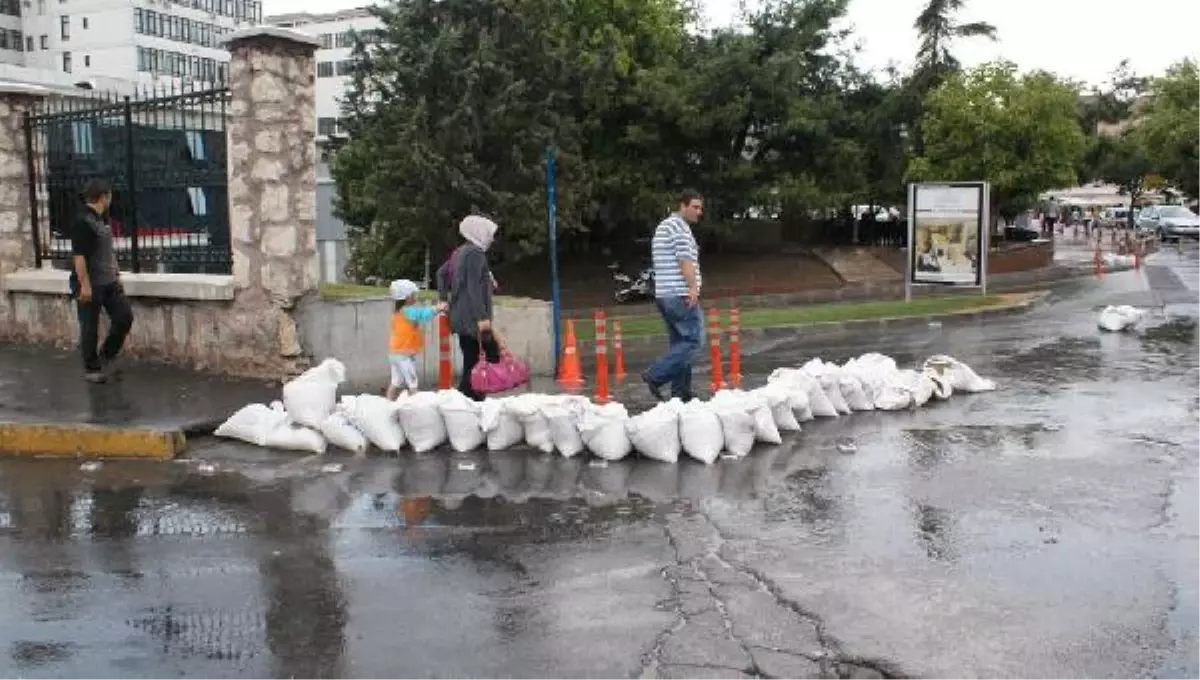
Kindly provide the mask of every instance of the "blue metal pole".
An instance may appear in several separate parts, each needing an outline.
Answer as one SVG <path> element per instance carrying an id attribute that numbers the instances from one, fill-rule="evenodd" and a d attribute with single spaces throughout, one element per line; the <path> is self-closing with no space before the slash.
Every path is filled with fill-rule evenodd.
<path id="1" fill-rule="evenodd" d="M 561 320 L 560 293 L 558 268 L 556 206 L 555 153 L 552 146 L 547 146 L 545 152 L 546 174 L 546 191 L 548 230 L 548 247 L 550 260 L 553 354 L 551 361 L 555 368 L 555 377 L 558 373 L 558 365 L 561 349 Z"/>

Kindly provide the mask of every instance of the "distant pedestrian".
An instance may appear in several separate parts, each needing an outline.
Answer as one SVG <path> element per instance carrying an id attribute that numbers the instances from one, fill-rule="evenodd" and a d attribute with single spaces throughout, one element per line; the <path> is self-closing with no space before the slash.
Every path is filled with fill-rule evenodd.
<path id="1" fill-rule="evenodd" d="M 1042 207 L 1042 238 L 1052 238 L 1053 233 L 1055 226 L 1059 220 L 1061 210 L 1057 201 L 1052 195 L 1044 203 Z"/>
<path id="2" fill-rule="evenodd" d="M 386 398 L 396 400 L 402 391 L 409 394 L 415 393 L 419 386 L 416 359 L 423 349 L 423 327 L 447 307 L 443 301 L 434 306 L 417 304 L 418 286 L 410 280 L 401 279 L 392 282 L 389 289 L 390 295 L 394 301 L 394 309 L 390 326 L 389 349 L 390 381 Z"/>
<path id="3" fill-rule="evenodd" d="M 115 363 L 133 323 L 133 312 L 122 285 L 112 231 L 107 218 L 107 213 L 112 200 L 111 184 L 103 180 L 95 179 L 87 182 L 83 192 L 85 208 L 71 228 L 73 270 L 70 279 L 71 291 L 76 303 L 85 380 L 94 383 L 102 383 L 118 374 Z M 98 347 L 99 320 L 102 308 L 108 315 L 110 323 L 108 332 L 102 346 Z"/>
<path id="4" fill-rule="evenodd" d="M 662 388 L 670 383 L 672 396 L 687 402 L 693 398 L 692 384 L 693 360 L 701 341 L 703 322 L 699 301 L 702 280 L 699 259 L 699 249 L 691 228 L 703 216 L 703 198 L 698 192 L 688 190 L 681 194 L 677 210 L 661 222 L 655 230 L 651 246 L 655 280 L 656 306 L 666 326 L 668 337 L 668 351 L 651 365 L 642 376 L 654 397 L 660 401 L 664 399 Z"/>
<path id="5" fill-rule="evenodd" d="M 437 281 L 448 302 L 451 330 L 458 336 L 463 363 L 458 390 L 475 401 L 482 401 L 485 397 L 471 387 L 470 374 L 482 355 L 491 363 L 499 362 L 501 338 L 492 326 L 493 306 L 493 294 L 496 284 L 489 267 L 486 252 L 493 242 L 499 227 L 494 221 L 478 215 L 470 215 L 462 220 L 458 231 L 465 241 L 437 271 Z"/>

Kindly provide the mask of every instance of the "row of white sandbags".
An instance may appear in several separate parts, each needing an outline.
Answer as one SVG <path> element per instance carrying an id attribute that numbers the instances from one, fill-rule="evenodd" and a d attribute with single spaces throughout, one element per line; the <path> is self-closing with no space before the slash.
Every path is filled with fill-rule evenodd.
<path id="1" fill-rule="evenodd" d="M 927 360 L 920 371 L 898 370 L 892 358 L 870 353 L 840 366 L 815 359 L 802 367 L 777 369 L 769 378 L 766 386 L 752 391 L 724 390 L 708 401 L 680 402 L 674 399 L 632 418 L 621 404 L 595 405 L 583 397 L 529 393 L 475 403 L 454 390 L 421 393 L 393 402 L 374 395 L 345 396 L 337 404 L 336 391 L 344 371 L 339 362 L 326 362 L 284 386 L 284 403 L 248 405 L 228 420 L 215 433 L 263 446 L 323 452 L 326 441 L 349 451 L 364 452 L 369 442 L 384 451 L 399 451 L 407 443 L 417 452 L 429 451 L 447 442 L 458 452 L 484 447 L 499 451 L 523 443 L 539 450 L 573 456 L 586 449 L 606 460 L 620 460 L 634 450 L 652 459 L 675 463 L 681 451 L 708 464 L 725 451 L 737 457 L 747 455 L 756 442 L 781 443 L 780 431 L 799 431 L 801 422 L 818 417 L 836 417 L 857 410 L 896 410 L 924 405 L 931 397 L 948 398 L 955 390 L 973 392 L 992 390 L 996 386 L 951 357 L 935 356 Z"/>

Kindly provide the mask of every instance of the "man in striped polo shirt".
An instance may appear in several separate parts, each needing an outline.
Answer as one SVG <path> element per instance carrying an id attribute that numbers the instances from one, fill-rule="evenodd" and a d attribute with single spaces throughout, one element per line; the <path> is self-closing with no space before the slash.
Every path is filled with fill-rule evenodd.
<path id="1" fill-rule="evenodd" d="M 686 191 L 680 195 L 678 210 L 662 221 L 656 229 L 651 245 L 655 282 L 656 306 L 666 325 L 669 341 L 668 351 L 651 365 L 641 376 L 656 399 L 664 400 L 663 388 L 670 383 L 672 396 L 687 402 L 693 398 L 692 383 L 693 359 L 702 339 L 703 321 L 698 301 L 701 285 L 699 250 L 691 228 L 703 215 L 703 198 L 698 192 Z"/>

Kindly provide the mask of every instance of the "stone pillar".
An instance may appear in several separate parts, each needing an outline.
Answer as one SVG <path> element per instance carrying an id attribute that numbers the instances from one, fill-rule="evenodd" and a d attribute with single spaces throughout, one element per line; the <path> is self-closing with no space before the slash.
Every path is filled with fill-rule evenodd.
<path id="1" fill-rule="evenodd" d="M 232 57 L 229 68 L 230 100 L 227 123 L 227 167 L 232 268 L 239 316 L 264 331 L 263 324 L 274 325 L 279 357 L 298 358 L 303 352 L 292 312 L 297 302 L 317 289 L 318 279 L 316 244 L 315 57 L 319 39 L 286 29 L 262 26 L 234 32 L 224 42 Z"/>
<path id="2" fill-rule="evenodd" d="M 32 231 L 32 209 L 29 190 L 33 178 L 29 176 L 25 133 L 23 125 L 25 112 L 31 112 L 36 104 L 48 94 L 42 87 L 12 83 L 0 83 L 0 287 L 3 287 L 3 276 L 22 268 L 32 268 L 36 265 Z M 0 296 L 0 310 L 7 303 Z"/>

